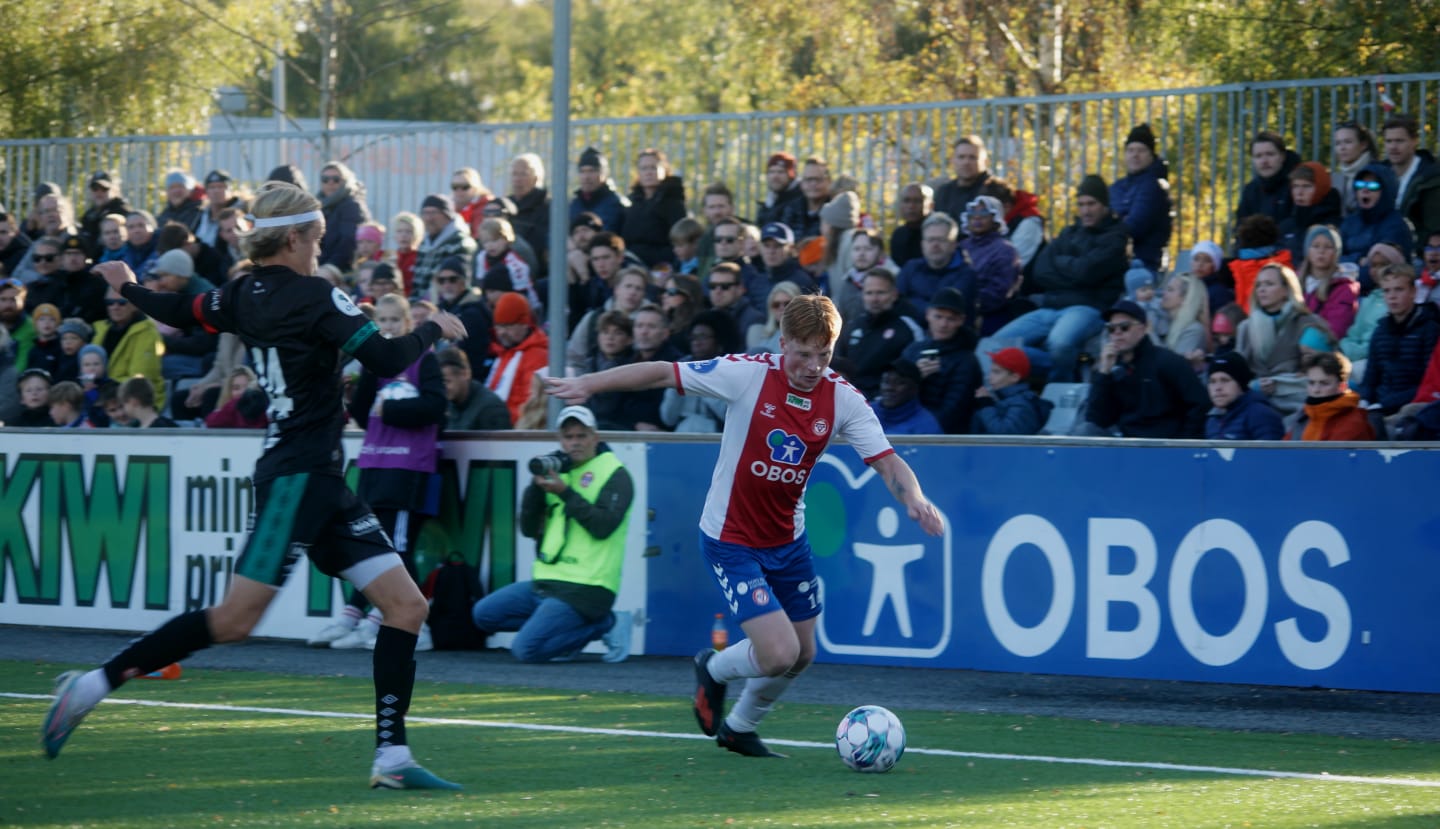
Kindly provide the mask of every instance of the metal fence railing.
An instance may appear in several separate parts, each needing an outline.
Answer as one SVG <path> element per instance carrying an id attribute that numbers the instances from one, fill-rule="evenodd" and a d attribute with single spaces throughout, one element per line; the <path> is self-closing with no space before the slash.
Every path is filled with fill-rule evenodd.
<path id="1" fill-rule="evenodd" d="M 1391 109 L 1416 115 L 1425 129 L 1424 145 L 1431 146 L 1440 127 L 1440 72 L 1375 78 L 1338 78 L 1148 91 L 960 101 L 807 111 L 584 120 L 572 123 L 570 165 L 585 146 L 595 145 L 609 156 L 618 189 L 627 190 L 636 154 L 646 146 L 662 149 L 686 182 L 688 198 L 696 209 L 705 184 L 723 180 L 735 193 L 742 216 L 763 196 L 763 164 L 778 149 L 827 158 L 834 172 L 857 178 L 864 208 L 883 225 L 891 225 L 897 191 L 907 183 L 947 178 L 950 147 L 959 134 L 978 133 L 989 145 L 992 172 L 1039 196 L 1051 229 L 1068 221 L 1074 186 L 1085 173 L 1098 172 L 1109 182 L 1123 174 L 1123 141 L 1131 125 L 1150 122 L 1169 166 L 1177 216 L 1174 251 L 1205 238 L 1223 241 L 1239 191 L 1251 176 L 1247 140 L 1262 127 L 1281 132 L 1301 156 L 1334 166 L 1330 138 L 1336 122 L 1353 120 L 1376 129 Z M 155 210 L 163 206 L 163 172 L 177 166 L 199 176 L 218 166 L 254 186 L 282 161 L 298 165 L 314 182 L 321 164 L 332 157 L 346 161 L 366 185 L 371 212 L 385 224 L 398 210 L 416 210 L 425 194 L 447 189 L 449 173 L 462 166 L 476 167 L 494 191 L 507 190 L 509 161 L 521 151 L 549 155 L 549 123 L 485 124 L 398 123 L 377 128 L 173 136 L 0 141 L 0 201 L 19 210 L 27 206 L 37 181 L 56 181 L 78 200 L 90 171 L 102 168 L 118 170 L 132 202 Z"/>

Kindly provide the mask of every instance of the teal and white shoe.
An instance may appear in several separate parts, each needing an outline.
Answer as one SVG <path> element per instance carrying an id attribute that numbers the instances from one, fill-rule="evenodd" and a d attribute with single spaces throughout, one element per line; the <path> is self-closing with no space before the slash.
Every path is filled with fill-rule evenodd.
<path id="1" fill-rule="evenodd" d="M 394 769 L 382 770 L 377 766 L 373 766 L 369 786 L 373 789 L 419 789 L 442 790 L 460 790 L 464 788 L 459 784 L 441 779 L 417 764 L 412 764 Z"/>
<path id="2" fill-rule="evenodd" d="M 617 663 L 622 662 L 630 656 L 633 630 L 633 614 L 629 611 L 614 611 L 615 620 L 613 626 L 603 637 L 603 642 L 607 648 L 607 652 L 601 657 L 602 661 L 608 663 Z"/>
<path id="3" fill-rule="evenodd" d="M 84 671 L 68 671 L 57 677 L 55 697 L 42 724 L 41 743 L 48 758 L 55 759 L 74 730 L 100 700 L 81 700 L 76 686 L 84 675 Z"/>

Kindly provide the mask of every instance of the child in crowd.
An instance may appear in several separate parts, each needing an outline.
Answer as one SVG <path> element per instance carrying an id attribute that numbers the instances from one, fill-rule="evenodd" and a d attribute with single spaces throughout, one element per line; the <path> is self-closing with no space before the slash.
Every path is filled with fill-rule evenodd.
<path id="1" fill-rule="evenodd" d="M 52 426 L 69 429 L 93 427 L 85 415 L 85 396 L 79 385 L 65 380 L 50 387 L 48 395 L 48 409 Z"/>
<path id="2" fill-rule="evenodd" d="M 359 225 L 356 230 L 355 266 L 368 261 L 382 262 L 383 256 L 383 242 L 385 231 L 384 225 L 371 221 Z"/>
<path id="3" fill-rule="evenodd" d="M 633 323 L 628 313 L 617 309 L 602 313 L 596 322 L 596 348 L 586 361 L 582 373 L 589 373 L 634 362 L 633 337 Z M 594 396 L 588 403 L 597 420 L 599 430 L 635 431 L 640 421 L 659 425 L 659 410 L 647 411 L 643 404 L 647 396 L 632 392 L 606 392 Z"/>
<path id="4" fill-rule="evenodd" d="M 1217 357 L 1234 351 L 1239 323 L 1245 319 L 1246 315 L 1241 307 L 1236 303 L 1231 303 L 1224 306 L 1217 311 L 1212 319 L 1211 326 L 1213 355 Z"/>
<path id="5" fill-rule="evenodd" d="M 1022 348 L 1010 347 L 990 353 L 991 365 L 987 375 L 987 384 L 976 390 L 975 411 L 972 416 L 970 431 L 974 434 L 1007 435 L 1037 435 L 1047 421 L 1054 404 L 1038 396 L 1027 384 L 1031 368 L 1027 353 Z"/>
<path id="6" fill-rule="evenodd" d="M 175 428 L 178 424 L 174 421 L 158 413 L 155 408 L 155 388 L 148 378 L 138 375 L 127 380 L 119 387 L 118 396 L 126 418 L 139 428 Z"/>
<path id="7" fill-rule="evenodd" d="M 80 375 L 77 382 L 84 396 L 84 408 L 89 411 L 96 426 L 109 426 L 108 418 L 100 407 L 98 398 L 101 389 L 110 385 L 115 385 L 116 381 L 108 376 L 108 355 L 102 345 L 90 344 L 82 347 L 79 352 Z"/>
<path id="8" fill-rule="evenodd" d="M 532 281 L 530 267 L 514 249 L 515 232 L 509 221 L 503 218 L 491 218 L 481 222 L 479 237 L 483 252 L 477 259 L 475 273 L 483 275 L 494 267 L 503 266 L 509 271 L 514 290 L 523 294 L 533 309 L 541 308 L 541 303 Z"/>
<path id="9" fill-rule="evenodd" d="M 1417 292 L 1416 301 L 1417 305 L 1429 302 L 1440 304 L 1440 279 L 1440 230 L 1430 234 L 1425 241 L 1422 260 L 1423 269 L 1417 279 Z"/>
<path id="10" fill-rule="evenodd" d="M 1282 419 L 1278 412 L 1269 405 L 1261 393 L 1250 388 L 1255 377 L 1246 359 L 1236 351 L 1215 357 L 1211 364 L 1207 390 L 1214 409 L 1209 412 L 1206 425 L 1206 437 L 1212 440 L 1281 440 L 1284 434 Z"/>
<path id="11" fill-rule="evenodd" d="M 42 368 L 53 375 L 58 372 L 61 360 L 64 355 L 58 334 L 58 328 L 61 322 L 60 312 L 54 304 L 42 303 L 35 308 L 31 315 L 35 331 L 35 338 L 27 358 L 27 365 L 21 368 Z"/>
<path id="12" fill-rule="evenodd" d="M 22 409 L 20 414 L 15 420 L 4 425 L 23 428 L 41 428 L 54 426 L 49 413 L 49 391 L 52 384 L 50 374 L 42 369 L 28 369 L 21 374 L 17 383 Z"/>
<path id="13" fill-rule="evenodd" d="M 82 348 L 89 343 L 93 335 L 93 328 L 82 319 L 75 317 L 64 319 L 58 328 L 61 356 L 53 376 L 54 382 L 67 381 L 77 382 L 80 376 L 79 353 Z"/>
<path id="14" fill-rule="evenodd" d="M 1307 397 L 1303 408 L 1291 418 L 1286 440 L 1325 441 L 1367 441 L 1375 439 L 1375 433 L 1366 411 L 1360 408 L 1360 396 L 1348 387 L 1347 381 L 1350 373 L 1350 361 L 1342 354 L 1323 352 L 1304 356 L 1301 362 L 1307 381 Z"/>
<path id="15" fill-rule="evenodd" d="M 1153 342 L 1161 344 L 1169 329 L 1169 315 L 1163 310 L 1160 299 L 1157 294 L 1155 274 L 1138 259 L 1133 259 L 1124 277 L 1127 298 L 1141 306 L 1146 311 L 1149 334 Z"/>
<path id="16" fill-rule="evenodd" d="M 119 395 L 120 384 L 110 383 L 100 388 L 95 409 L 104 414 L 110 428 L 128 428 L 134 425 L 127 416 Z"/>
<path id="17" fill-rule="evenodd" d="M 700 263 L 698 253 L 700 241 L 704 234 L 704 227 L 695 219 L 686 217 L 676 222 L 668 233 L 675 261 L 679 263 L 676 273 L 683 274 L 698 274 Z"/>

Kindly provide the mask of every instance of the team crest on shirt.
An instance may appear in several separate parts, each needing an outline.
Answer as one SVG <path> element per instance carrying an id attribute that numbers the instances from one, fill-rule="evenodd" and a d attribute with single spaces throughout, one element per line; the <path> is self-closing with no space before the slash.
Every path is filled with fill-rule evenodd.
<path id="1" fill-rule="evenodd" d="M 348 316 L 360 316 L 362 313 L 358 307 L 354 304 L 348 295 L 339 288 L 336 287 L 332 289 L 332 301 L 336 308 L 342 313 Z"/>
<path id="2" fill-rule="evenodd" d="M 688 363 L 688 367 L 694 372 L 703 374 L 712 371 L 718 364 L 718 359 L 710 359 L 712 360 L 701 362 L 692 362 Z"/>
<path id="3" fill-rule="evenodd" d="M 762 607 L 768 605 L 770 601 L 770 594 L 762 587 L 757 587 L 753 592 L 751 596 L 752 602 L 758 607 Z"/>
<path id="4" fill-rule="evenodd" d="M 823 418 L 819 418 L 814 421 L 812 425 L 812 429 L 817 436 L 823 436 L 829 431 L 829 425 L 827 420 Z"/>
<path id="5" fill-rule="evenodd" d="M 775 429 L 768 434 L 766 440 L 770 450 L 770 458 L 773 462 L 794 466 L 799 465 L 803 460 L 806 450 L 804 442 L 796 435 L 789 434 L 780 429 Z"/>
<path id="6" fill-rule="evenodd" d="M 811 399 L 792 393 L 787 393 L 786 400 L 786 405 L 791 406 L 806 411 L 810 411 L 812 404 Z"/>
<path id="7" fill-rule="evenodd" d="M 593 472 L 588 471 L 583 473 L 578 483 L 581 488 L 586 488 L 593 483 L 594 477 Z"/>

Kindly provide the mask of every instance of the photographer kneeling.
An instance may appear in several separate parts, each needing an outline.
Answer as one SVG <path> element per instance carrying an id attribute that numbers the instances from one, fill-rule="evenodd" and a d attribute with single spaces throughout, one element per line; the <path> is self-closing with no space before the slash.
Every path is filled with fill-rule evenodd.
<path id="1" fill-rule="evenodd" d="M 534 478 L 523 494 L 520 518 L 521 533 L 539 542 L 532 581 L 512 584 L 488 595 L 472 608 L 475 625 L 486 633 L 518 631 L 511 645 L 512 654 L 521 662 L 567 661 L 593 640 L 602 637 L 609 651 L 601 657 L 606 662 L 622 662 L 630 652 L 632 613 L 611 610 L 620 584 L 630 508 L 634 497 L 633 480 L 614 454 L 598 440 L 595 415 L 585 406 L 563 408 L 558 418 L 562 451 L 532 459 L 529 466 Z"/>

